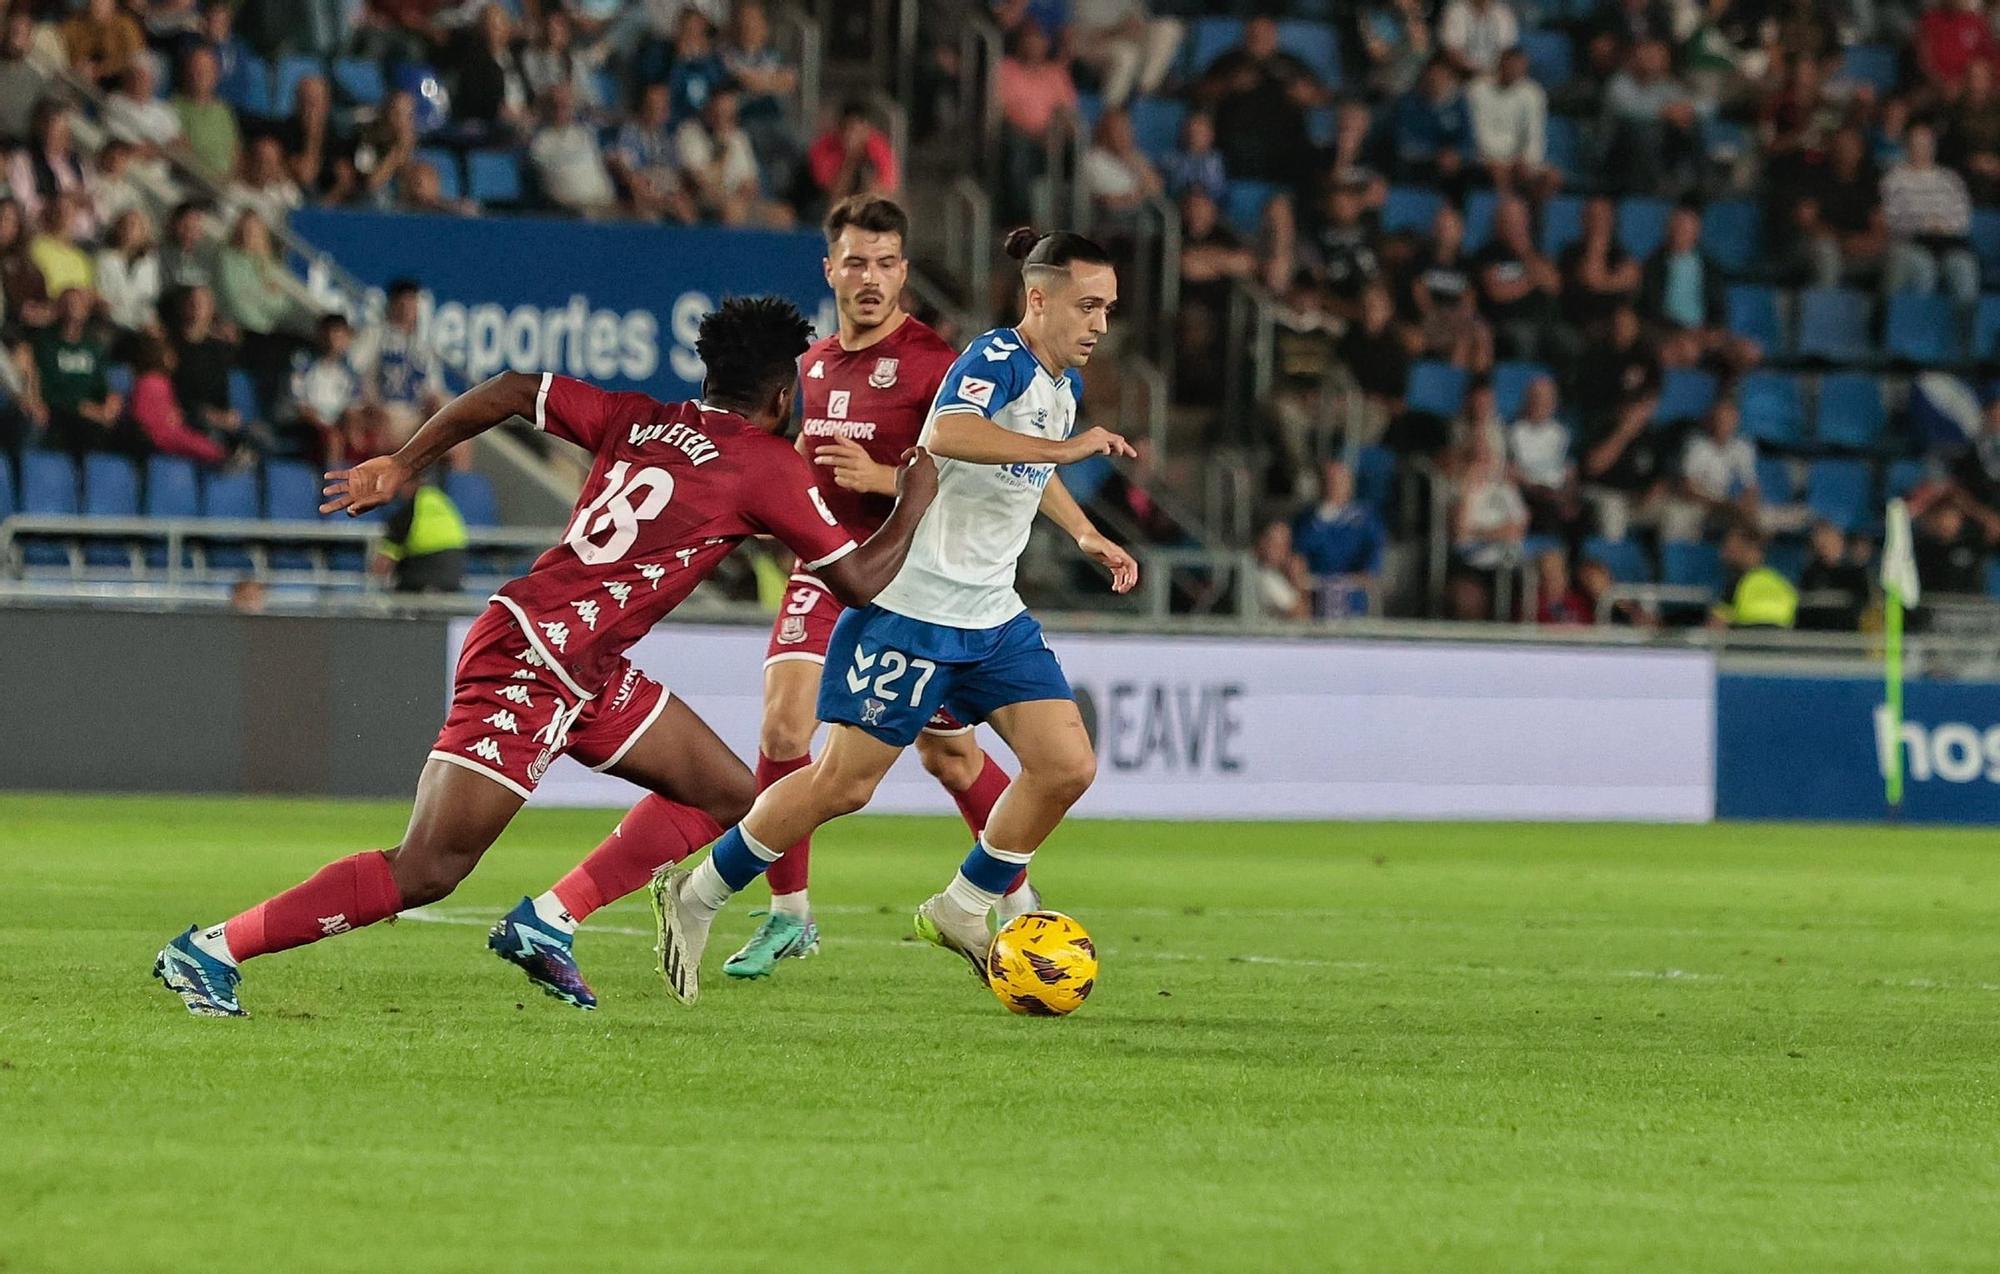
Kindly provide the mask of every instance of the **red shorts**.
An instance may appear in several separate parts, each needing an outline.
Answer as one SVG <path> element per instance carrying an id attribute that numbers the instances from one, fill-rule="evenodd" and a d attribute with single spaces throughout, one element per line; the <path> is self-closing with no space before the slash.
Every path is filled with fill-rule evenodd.
<path id="1" fill-rule="evenodd" d="M 823 665 L 835 625 L 845 609 L 820 580 L 808 574 L 793 574 L 789 579 L 767 649 L 765 667 L 788 660 L 807 660 Z M 924 728 L 927 733 L 949 735 L 967 733 L 974 728 L 958 721 L 949 711 L 940 707 Z"/>
<path id="2" fill-rule="evenodd" d="M 450 710 L 429 757 L 474 770 L 528 799 L 554 759 L 567 753 L 595 771 L 612 768 L 655 721 L 671 697 L 664 687 L 621 658 L 618 671 L 594 697 L 580 697 L 533 647 L 511 612 L 494 604 L 477 619 L 468 633 L 457 667 Z"/>

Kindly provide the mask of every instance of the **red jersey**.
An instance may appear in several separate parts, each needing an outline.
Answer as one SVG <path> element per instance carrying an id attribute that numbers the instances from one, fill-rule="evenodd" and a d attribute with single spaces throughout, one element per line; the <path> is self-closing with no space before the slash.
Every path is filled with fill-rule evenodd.
<path id="1" fill-rule="evenodd" d="M 928 326 L 910 316 L 887 338 L 856 352 L 843 349 L 836 334 L 814 343 L 800 358 L 799 396 L 804 419 L 798 448 L 810 458 L 833 436 L 856 440 L 876 462 L 894 467 L 917 441 L 938 387 L 958 353 Z M 812 465 L 823 500 L 843 526 L 858 538 L 871 535 L 887 518 L 895 505 L 894 497 L 858 493 L 838 486 L 830 469 Z"/>
<path id="2" fill-rule="evenodd" d="M 539 557 L 529 573 L 504 585 L 494 599 L 513 613 L 535 648 L 573 692 L 588 696 L 603 688 L 624 651 L 684 599 L 745 537 L 770 533 L 788 546 L 807 569 L 820 569 L 857 547 L 823 502 L 807 461 L 786 441 L 731 413 L 692 402 L 664 404 L 639 393 L 608 393 L 574 379 L 545 373 L 536 402 L 535 427 L 597 453 L 562 541 Z"/>

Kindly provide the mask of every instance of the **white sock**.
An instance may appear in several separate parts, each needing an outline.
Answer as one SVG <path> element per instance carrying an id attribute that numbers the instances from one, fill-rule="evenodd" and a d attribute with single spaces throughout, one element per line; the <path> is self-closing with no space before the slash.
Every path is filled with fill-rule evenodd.
<path id="1" fill-rule="evenodd" d="M 214 926 L 196 931 L 192 939 L 194 945 L 206 954 L 233 968 L 238 966 L 238 962 L 229 949 L 225 935 L 226 924 L 219 924 Z"/>
<path id="2" fill-rule="evenodd" d="M 706 857 L 691 873 L 684 897 L 694 905 L 712 914 L 718 912 L 735 892 L 722 877 L 715 867 L 712 857 Z"/>
<path id="3" fill-rule="evenodd" d="M 943 892 L 944 898 L 971 916 L 977 918 L 983 917 L 991 911 L 1000 898 L 999 894 L 987 891 L 972 883 L 963 873 L 959 871 Z"/>
<path id="4" fill-rule="evenodd" d="M 771 900 L 771 912 L 779 914 L 803 921 L 809 919 L 811 914 L 807 891 L 801 890 L 786 894 L 773 894 Z"/>
<path id="5" fill-rule="evenodd" d="M 532 900 L 532 907 L 541 921 L 552 929 L 567 935 L 574 935 L 580 923 L 569 913 L 552 889 Z"/>
<path id="6" fill-rule="evenodd" d="M 995 910 L 1002 924 L 1006 923 L 1033 910 L 1035 906 L 1035 895 L 1029 884 L 1024 880 L 1021 885 L 1005 893 L 996 904 Z"/>

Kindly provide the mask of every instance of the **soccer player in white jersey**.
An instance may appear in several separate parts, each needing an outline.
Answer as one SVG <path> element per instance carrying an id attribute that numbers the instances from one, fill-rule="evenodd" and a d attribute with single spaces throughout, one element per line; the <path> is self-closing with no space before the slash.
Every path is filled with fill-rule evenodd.
<path id="1" fill-rule="evenodd" d="M 938 496 L 920 525 L 904 567 L 871 605 L 844 613 L 831 637 L 820 686 L 817 716 L 830 726 L 827 744 L 813 763 L 766 788 L 743 821 L 725 833 L 696 868 L 662 867 L 652 886 L 665 985 L 684 1004 L 699 997 L 698 967 L 718 910 L 794 844 L 828 821 L 863 808 L 897 758 L 941 706 L 965 723 L 988 722 L 1016 753 L 1021 768 L 950 884 L 917 909 L 917 933 L 983 969 L 994 902 L 1094 780 L 1095 756 L 1066 676 L 1014 587 L 1016 567 L 1038 510 L 1068 532 L 1082 551 L 1110 571 L 1114 591 L 1126 593 L 1137 583 L 1138 563 L 1100 534 L 1055 476 L 1055 466 L 1097 455 L 1134 455 L 1125 438 L 1096 427 L 1073 436 L 1083 367 L 1106 332 L 1118 284 L 1107 252 L 1088 239 L 1064 231 L 1041 237 L 1024 227 L 1007 236 L 1007 252 L 1022 262 L 1026 310 L 1020 324 L 976 338 L 946 373 L 920 440 L 939 463 Z"/>

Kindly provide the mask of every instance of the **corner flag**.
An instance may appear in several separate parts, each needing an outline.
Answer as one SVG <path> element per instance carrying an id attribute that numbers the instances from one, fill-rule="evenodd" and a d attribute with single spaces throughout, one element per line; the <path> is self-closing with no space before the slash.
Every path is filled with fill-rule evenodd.
<path id="1" fill-rule="evenodd" d="M 1920 603 L 1920 586 L 1914 557 L 1911 527 L 1907 507 L 1900 498 L 1887 505 L 1886 536 L 1881 563 L 1880 581 L 1884 594 L 1884 622 L 1885 702 L 1878 711 L 1878 737 L 1886 742 L 1883 749 L 1886 804 L 1893 810 L 1899 809 L 1903 798 L 1903 749 L 1900 742 L 1903 717 L 1903 663 L 1902 640 L 1905 607 Z"/>

